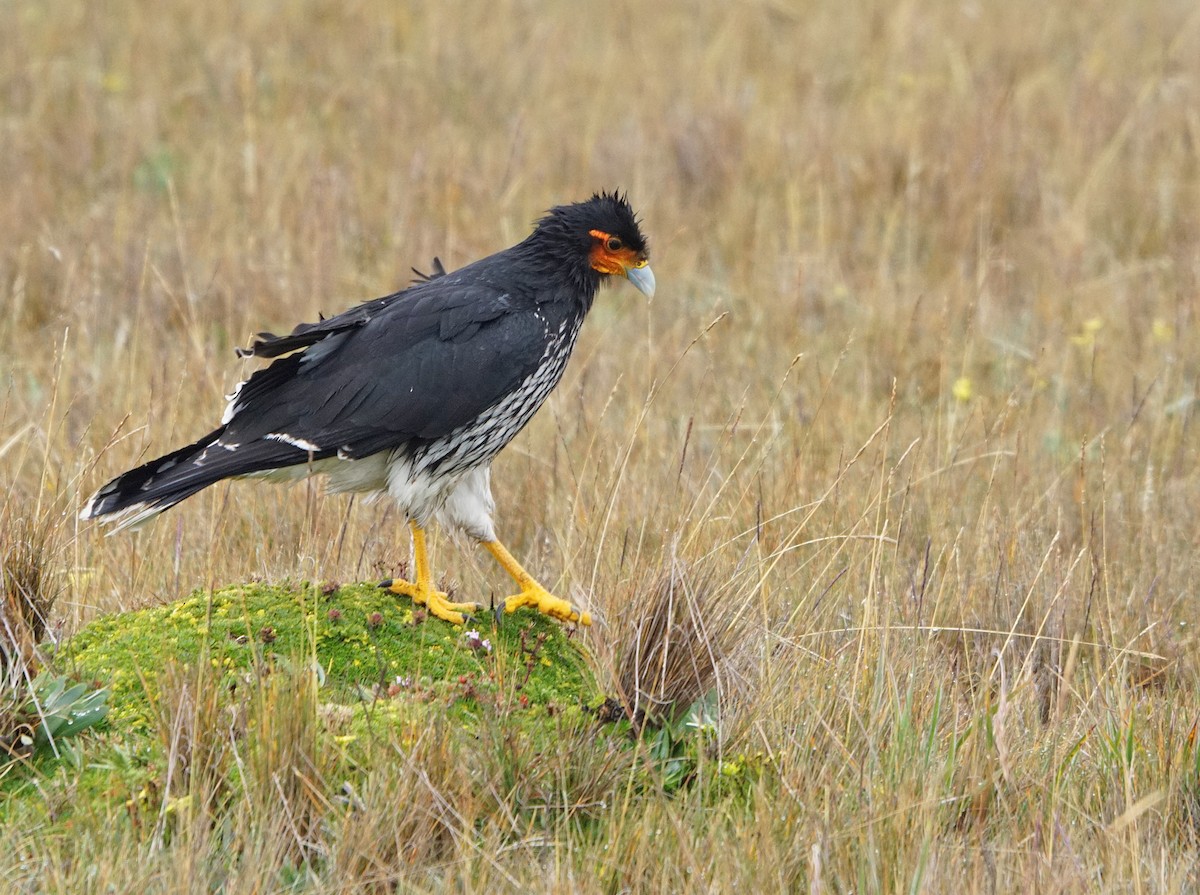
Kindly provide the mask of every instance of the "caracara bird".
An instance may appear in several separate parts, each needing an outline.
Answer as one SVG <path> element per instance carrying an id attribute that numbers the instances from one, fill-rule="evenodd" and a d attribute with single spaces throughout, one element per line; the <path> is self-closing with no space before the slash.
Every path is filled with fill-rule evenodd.
<path id="1" fill-rule="evenodd" d="M 231 477 L 257 476 L 286 482 L 325 473 L 332 491 L 389 494 L 399 505 L 411 527 L 415 581 L 393 579 L 381 585 L 457 625 L 480 604 L 452 602 L 433 586 L 424 531 L 435 517 L 479 540 L 516 582 L 521 591 L 504 602 L 508 613 L 526 605 L 562 620 L 591 624 L 590 616 L 542 587 L 496 538 L 490 482 L 490 463 L 534 415 L 560 379 L 600 284 L 623 276 L 649 298 L 656 284 L 637 217 L 624 197 L 614 192 L 550 210 L 524 242 L 447 274 L 436 264 L 434 275 L 400 292 L 361 304 L 335 317 L 297 326 L 287 337 L 263 333 L 241 354 L 276 359 L 241 383 L 230 397 L 220 426 L 194 443 L 116 477 L 93 495 L 80 515 L 119 523 L 117 529 L 140 524 L 212 484 Z"/>

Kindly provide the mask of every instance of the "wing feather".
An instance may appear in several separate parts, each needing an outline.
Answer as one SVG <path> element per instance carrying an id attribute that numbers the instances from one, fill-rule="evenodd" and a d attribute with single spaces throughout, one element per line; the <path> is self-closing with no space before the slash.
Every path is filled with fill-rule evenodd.
<path id="1" fill-rule="evenodd" d="M 417 285 L 401 293 L 361 305 L 335 318 L 297 327 L 291 336 L 255 344 L 254 354 L 269 357 L 303 346 L 305 350 L 277 358 L 271 365 L 250 376 L 233 398 L 225 437 L 244 444 L 273 434 L 355 458 L 419 439 L 434 439 L 468 423 L 500 400 L 538 367 L 545 349 L 548 308 L 514 300 L 513 295 L 456 271 Z"/>
<path id="2" fill-rule="evenodd" d="M 269 332 L 260 332 L 249 347 L 235 349 L 239 357 L 275 357 L 316 344 L 333 336 L 365 325 L 376 315 L 382 312 L 392 304 L 404 298 L 409 290 L 405 289 L 358 305 L 331 318 L 321 318 L 317 323 L 304 323 L 297 325 L 288 336 L 278 336 Z M 417 286 L 433 282 L 448 275 L 439 257 L 433 257 L 432 272 L 427 274 L 413 268 L 413 272 L 417 278 L 414 282 Z"/>

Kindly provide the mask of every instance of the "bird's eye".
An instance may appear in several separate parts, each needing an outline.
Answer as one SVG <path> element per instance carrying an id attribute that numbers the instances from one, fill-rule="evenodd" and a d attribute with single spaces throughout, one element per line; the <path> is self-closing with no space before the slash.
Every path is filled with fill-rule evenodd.
<path id="1" fill-rule="evenodd" d="M 623 243 L 618 237 L 609 237 L 606 242 L 606 249 L 610 252 L 617 252 L 623 248 Z"/>

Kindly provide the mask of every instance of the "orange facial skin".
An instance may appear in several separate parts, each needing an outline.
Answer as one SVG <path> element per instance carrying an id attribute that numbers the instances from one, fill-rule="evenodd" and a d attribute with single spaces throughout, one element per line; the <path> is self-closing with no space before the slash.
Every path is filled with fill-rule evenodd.
<path id="1" fill-rule="evenodd" d="M 589 230 L 589 234 L 596 240 L 590 252 L 590 263 L 592 268 L 602 274 L 626 276 L 628 268 L 639 268 L 647 265 L 648 259 L 636 251 L 616 241 L 617 245 L 610 249 L 610 244 L 615 239 L 611 235 L 600 230 Z"/>

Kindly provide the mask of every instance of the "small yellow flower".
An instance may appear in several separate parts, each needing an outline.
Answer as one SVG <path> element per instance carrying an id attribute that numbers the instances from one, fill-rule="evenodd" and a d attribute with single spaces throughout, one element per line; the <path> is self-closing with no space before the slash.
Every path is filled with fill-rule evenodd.
<path id="1" fill-rule="evenodd" d="M 122 73 L 111 71 L 103 75 L 101 82 L 102 87 L 104 91 L 110 94 L 117 94 L 125 92 L 128 88 L 128 80 Z"/>
<path id="2" fill-rule="evenodd" d="M 964 376 L 959 378 L 952 384 L 952 394 L 954 398 L 960 402 L 968 402 L 972 397 L 973 392 L 971 379 Z"/>
<path id="3" fill-rule="evenodd" d="M 1097 334 L 1105 325 L 1103 318 L 1094 317 L 1083 322 L 1081 332 L 1075 335 L 1071 336 L 1071 343 L 1085 347 L 1091 346 L 1095 344 Z"/>
<path id="4" fill-rule="evenodd" d="M 1154 318 L 1152 325 L 1152 336 L 1155 341 L 1163 343 L 1171 342 L 1174 335 L 1173 328 L 1170 323 L 1160 318 Z"/>

